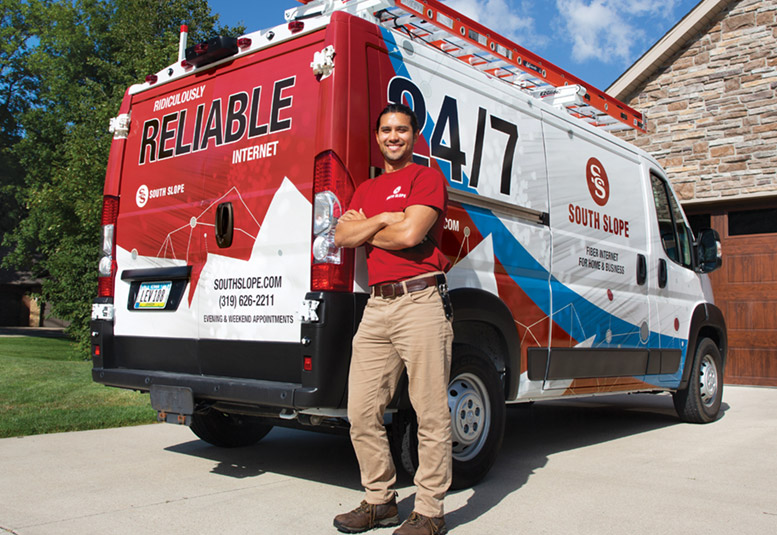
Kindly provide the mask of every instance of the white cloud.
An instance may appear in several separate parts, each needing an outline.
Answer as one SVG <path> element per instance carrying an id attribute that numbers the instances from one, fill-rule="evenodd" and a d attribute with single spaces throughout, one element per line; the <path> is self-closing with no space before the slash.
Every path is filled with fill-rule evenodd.
<path id="1" fill-rule="evenodd" d="M 606 2 L 613 6 L 618 11 L 633 16 L 654 16 L 671 20 L 674 18 L 674 11 L 680 0 L 610 0 Z"/>
<path id="2" fill-rule="evenodd" d="M 635 50 L 644 48 L 646 44 L 647 34 L 643 28 L 652 19 L 658 18 L 672 20 L 678 0 L 556 0 L 556 4 L 561 21 L 561 27 L 566 35 L 566 39 L 572 43 L 572 58 L 578 62 L 594 59 L 604 63 L 618 63 L 627 65 L 634 60 Z"/>
<path id="3" fill-rule="evenodd" d="M 598 76 L 630 65 L 693 6 L 696 0 L 553 0 L 549 1 L 523 0 L 443 0 L 447 5 L 526 48 L 575 73 L 582 78 L 587 79 L 587 72 L 578 67 L 583 63 L 586 69 L 595 69 Z"/>
<path id="4" fill-rule="evenodd" d="M 604 1 L 598 0 L 588 3 L 584 0 L 557 0 L 556 4 L 563 22 L 563 28 L 567 37 L 572 43 L 572 57 L 575 61 L 580 62 L 590 59 L 597 59 L 606 63 L 610 63 L 616 58 L 626 62 L 630 56 L 630 51 L 637 37 L 635 28 L 631 27 L 615 8 Z"/>
<path id="5" fill-rule="evenodd" d="M 468 17 L 512 40 L 523 47 L 531 49 L 543 46 L 548 42 L 548 37 L 538 34 L 534 18 L 527 15 L 531 9 L 531 1 L 520 2 L 520 9 L 516 7 L 519 3 L 513 0 L 447 0 L 446 4 Z"/>

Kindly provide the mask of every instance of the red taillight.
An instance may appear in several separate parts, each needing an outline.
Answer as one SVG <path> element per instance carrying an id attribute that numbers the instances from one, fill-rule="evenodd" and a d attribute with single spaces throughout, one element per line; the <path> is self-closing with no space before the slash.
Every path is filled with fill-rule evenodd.
<path id="1" fill-rule="evenodd" d="M 327 151 L 316 157 L 314 175 L 314 209 L 311 263 L 311 290 L 316 291 L 351 291 L 353 284 L 353 250 L 334 247 L 334 233 L 337 221 L 347 207 L 354 192 L 353 182 L 347 170 L 333 151 Z"/>
<path id="2" fill-rule="evenodd" d="M 303 370 L 308 372 L 312 371 L 312 357 L 306 355 L 303 359 Z"/>
<path id="3" fill-rule="evenodd" d="M 102 223 L 102 234 L 101 255 L 99 263 L 98 292 L 98 297 L 113 297 L 114 293 L 114 283 L 117 270 L 117 264 L 115 259 L 116 245 L 116 232 L 115 228 L 119 210 L 119 201 L 118 197 L 108 196 L 104 196 L 103 204 Z"/>
<path id="4" fill-rule="evenodd" d="M 109 196 L 105 196 L 103 202 L 103 206 L 101 222 L 102 225 L 115 224 L 118 216 L 119 206 L 119 201 L 118 197 Z"/>
<path id="5" fill-rule="evenodd" d="M 332 264 L 316 264 L 312 266 L 311 275 L 311 287 L 313 291 L 325 291 L 329 290 L 336 291 L 351 291 L 352 287 L 352 276 L 353 270 L 351 265 L 350 274 L 350 280 L 345 273 L 346 267 Z M 344 256 L 353 258 L 350 251 Z"/>
<path id="6" fill-rule="evenodd" d="M 314 177 L 314 193 L 319 193 L 325 191 L 330 191 L 336 194 L 344 207 L 350 202 L 354 192 L 353 182 L 347 170 L 344 165 L 333 151 L 325 151 L 317 156 L 315 160 Z"/>
<path id="7" fill-rule="evenodd" d="M 114 293 L 113 288 L 115 280 L 115 272 L 116 266 L 114 261 L 111 266 L 114 271 L 114 275 L 107 277 L 102 276 L 98 277 L 98 297 L 113 297 Z"/>

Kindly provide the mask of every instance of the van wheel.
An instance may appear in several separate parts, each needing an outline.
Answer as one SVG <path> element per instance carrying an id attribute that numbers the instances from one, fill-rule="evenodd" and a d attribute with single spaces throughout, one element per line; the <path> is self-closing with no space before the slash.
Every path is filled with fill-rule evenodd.
<path id="1" fill-rule="evenodd" d="M 722 359 L 717 345 L 710 338 L 703 338 L 698 345 L 693 360 L 690 379 L 686 388 L 673 393 L 673 399 L 676 410 L 680 418 L 684 421 L 692 423 L 707 423 L 715 420 L 719 412 L 722 400 L 723 384 Z"/>
<path id="2" fill-rule="evenodd" d="M 253 445 L 264 437 L 272 429 L 272 425 L 261 423 L 258 419 L 248 416 L 229 414 L 214 410 L 204 412 L 192 414 L 191 429 L 197 437 L 215 446 L 229 448 Z"/>
<path id="3" fill-rule="evenodd" d="M 489 360 L 474 348 L 454 345 L 451 378 L 448 388 L 448 403 L 451 414 L 453 471 L 452 489 L 468 488 L 480 481 L 493 465 L 503 440 L 505 421 L 505 405 L 502 386 L 495 368 Z M 417 422 L 413 410 L 395 412 L 392 422 L 392 445 L 395 459 L 412 477 L 418 466 Z"/>

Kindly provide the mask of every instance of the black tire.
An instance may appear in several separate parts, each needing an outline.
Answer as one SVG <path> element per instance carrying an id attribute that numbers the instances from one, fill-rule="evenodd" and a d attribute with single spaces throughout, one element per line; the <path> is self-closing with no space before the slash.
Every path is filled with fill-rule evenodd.
<path id="1" fill-rule="evenodd" d="M 197 437 L 215 446 L 229 448 L 249 446 L 254 444 L 263 438 L 272 429 L 272 425 L 262 423 L 255 418 L 248 416 L 229 414 L 214 410 L 203 412 L 192 415 L 191 429 Z"/>
<path id="2" fill-rule="evenodd" d="M 395 465 L 401 468 L 412 477 L 415 473 L 418 466 L 418 461 L 417 450 L 418 446 L 417 433 L 417 424 L 415 412 L 411 409 L 407 410 L 400 410 L 392 415 L 390 434 L 390 446 Z"/>
<path id="3" fill-rule="evenodd" d="M 451 489 L 470 488 L 485 476 L 495 461 L 503 440 L 505 423 L 505 405 L 502 385 L 493 363 L 475 349 L 465 346 L 454 346 L 451 379 L 448 388 L 448 401 L 452 419 L 453 478 Z M 412 476 L 418 466 L 417 424 L 414 412 L 410 410 L 396 412 L 392 421 L 392 445 L 395 460 Z"/>
<path id="4" fill-rule="evenodd" d="M 723 372 L 722 359 L 717 345 L 710 338 L 702 338 L 699 343 L 694 354 L 690 378 L 686 388 L 673 393 L 674 405 L 679 417 L 684 421 L 692 423 L 707 423 L 713 421 L 717 418 L 721 406 L 723 390 Z"/>

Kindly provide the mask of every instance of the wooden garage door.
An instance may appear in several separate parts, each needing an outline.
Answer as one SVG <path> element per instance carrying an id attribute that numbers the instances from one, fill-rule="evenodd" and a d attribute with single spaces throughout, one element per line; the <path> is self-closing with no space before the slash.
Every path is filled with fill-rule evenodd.
<path id="1" fill-rule="evenodd" d="M 711 275 L 716 304 L 721 308 L 726 319 L 729 339 L 729 354 L 725 381 L 730 384 L 764 385 L 777 386 L 777 210 L 772 208 L 729 210 L 721 214 L 713 215 L 711 219 L 712 226 L 721 234 L 724 258 L 722 267 Z"/>

